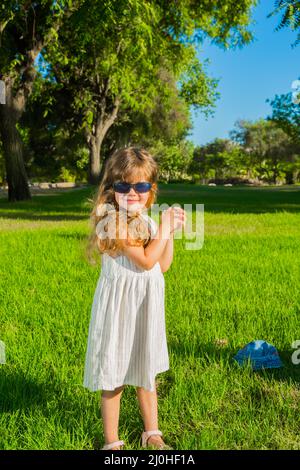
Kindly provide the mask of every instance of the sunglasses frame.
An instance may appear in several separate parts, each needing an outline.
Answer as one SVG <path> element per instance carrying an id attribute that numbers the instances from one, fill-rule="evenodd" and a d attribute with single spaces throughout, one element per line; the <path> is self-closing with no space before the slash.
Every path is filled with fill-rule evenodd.
<path id="1" fill-rule="evenodd" d="M 123 181 L 119 181 L 115 183 L 113 183 L 113 189 L 117 192 L 119 192 L 119 191 L 116 190 L 115 186 L 120 183 L 127 184 L 129 187 L 128 191 L 124 192 L 120 192 L 121 194 L 127 194 L 130 192 L 131 188 L 134 188 L 135 192 L 142 194 L 147 192 L 150 191 L 151 187 L 152 187 L 152 183 L 143 181 L 135 183 L 128 183 Z M 142 191 L 142 192 L 137 190 L 136 186 L 141 183 L 146 183 L 151 185 L 147 191 Z"/>

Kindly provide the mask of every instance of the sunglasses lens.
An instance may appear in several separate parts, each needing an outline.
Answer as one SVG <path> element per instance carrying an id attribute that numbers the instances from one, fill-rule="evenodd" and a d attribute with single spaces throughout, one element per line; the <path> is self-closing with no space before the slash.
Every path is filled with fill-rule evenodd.
<path id="1" fill-rule="evenodd" d="M 114 183 L 114 189 L 116 192 L 123 193 L 128 193 L 130 190 L 130 185 L 128 183 L 124 182 L 117 182 L 119 183 Z"/>
<path id="2" fill-rule="evenodd" d="M 137 192 L 142 193 L 148 192 L 151 188 L 152 184 L 148 182 L 141 182 L 136 184 L 136 188 Z"/>
<path id="3" fill-rule="evenodd" d="M 115 191 L 119 193 L 128 193 L 130 190 L 130 184 L 125 182 L 118 182 L 113 185 Z M 151 189 L 152 185 L 151 183 L 147 182 L 138 182 L 140 183 L 136 183 L 135 188 L 138 193 L 143 193 L 147 192 Z"/>

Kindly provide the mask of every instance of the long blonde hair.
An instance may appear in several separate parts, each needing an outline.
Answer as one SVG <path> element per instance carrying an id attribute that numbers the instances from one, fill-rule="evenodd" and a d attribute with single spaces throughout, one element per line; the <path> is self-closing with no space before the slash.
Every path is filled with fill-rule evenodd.
<path id="1" fill-rule="evenodd" d="M 156 200 L 158 189 L 157 183 L 158 177 L 158 166 L 156 161 L 152 155 L 142 148 L 132 147 L 118 149 L 105 161 L 101 180 L 98 189 L 93 198 L 88 200 L 92 203 L 92 209 L 89 220 L 91 231 L 89 235 L 86 250 L 86 254 L 90 263 L 95 264 L 94 253 L 106 253 L 114 257 L 120 253 L 124 244 L 124 233 L 127 240 L 132 246 L 147 246 L 151 238 L 151 233 L 144 218 L 137 213 L 129 215 L 126 211 L 120 210 L 114 194 L 113 183 L 117 181 L 127 181 L 133 174 L 141 175 L 143 181 L 148 181 L 152 183 L 152 187 L 149 192 L 149 196 L 145 206 L 148 209 Z M 106 234 L 104 238 L 98 236 L 99 232 L 95 229 L 100 226 L 104 227 Z M 122 238 L 106 236 L 108 232 L 118 234 L 122 234 Z M 115 232 L 111 232 L 111 227 L 115 227 Z M 105 217 L 105 224 L 101 222 Z"/>

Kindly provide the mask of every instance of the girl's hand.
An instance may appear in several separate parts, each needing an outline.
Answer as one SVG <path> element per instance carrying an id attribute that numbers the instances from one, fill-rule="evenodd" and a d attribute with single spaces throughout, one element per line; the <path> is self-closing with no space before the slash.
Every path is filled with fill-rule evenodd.
<path id="1" fill-rule="evenodd" d="M 186 220 L 186 212 L 180 207 L 171 207 L 162 212 L 161 224 L 171 233 L 178 229 L 185 226 Z"/>

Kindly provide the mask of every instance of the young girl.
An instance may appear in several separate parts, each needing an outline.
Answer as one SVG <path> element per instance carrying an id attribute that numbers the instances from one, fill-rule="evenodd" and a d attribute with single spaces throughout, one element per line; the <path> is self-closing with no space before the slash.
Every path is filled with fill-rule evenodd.
<path id="1" fill-rule="evenodd" d="M 185 225 L 185 211 L 179 207 L 166 209 L 162 214 L 160 226 L 145 212 L 155 201 L 157 190 L 158 168 L 155 160 L 146 150 L 131 147 L 117 150 L 105 163 L 104 170 L 91 214 L 92 230 L 89 240 L 88 253 L 95 247 L 101 254 L 101 272 L 94 295 L 87 344 L 83 386 L 92 391 L 102 390 L 101 399 L 101 410 L 105 439 L 104 450 L 118 450 L 125 445 L 118 437 L 118 431 L 120 400 L 125 384 L 136 386 L 137 395 L 145 429 L 141 436 L 142 446 L 158 449 L 172 449 L 162 440 L 162 433 L 158 428 L 158 417 L 155 375 L 169 369 L 169 362 L 165 326 L 164 295 L 165 286 L 163 273 L 171 266 L 173 255 L 173 232 Z"/>

